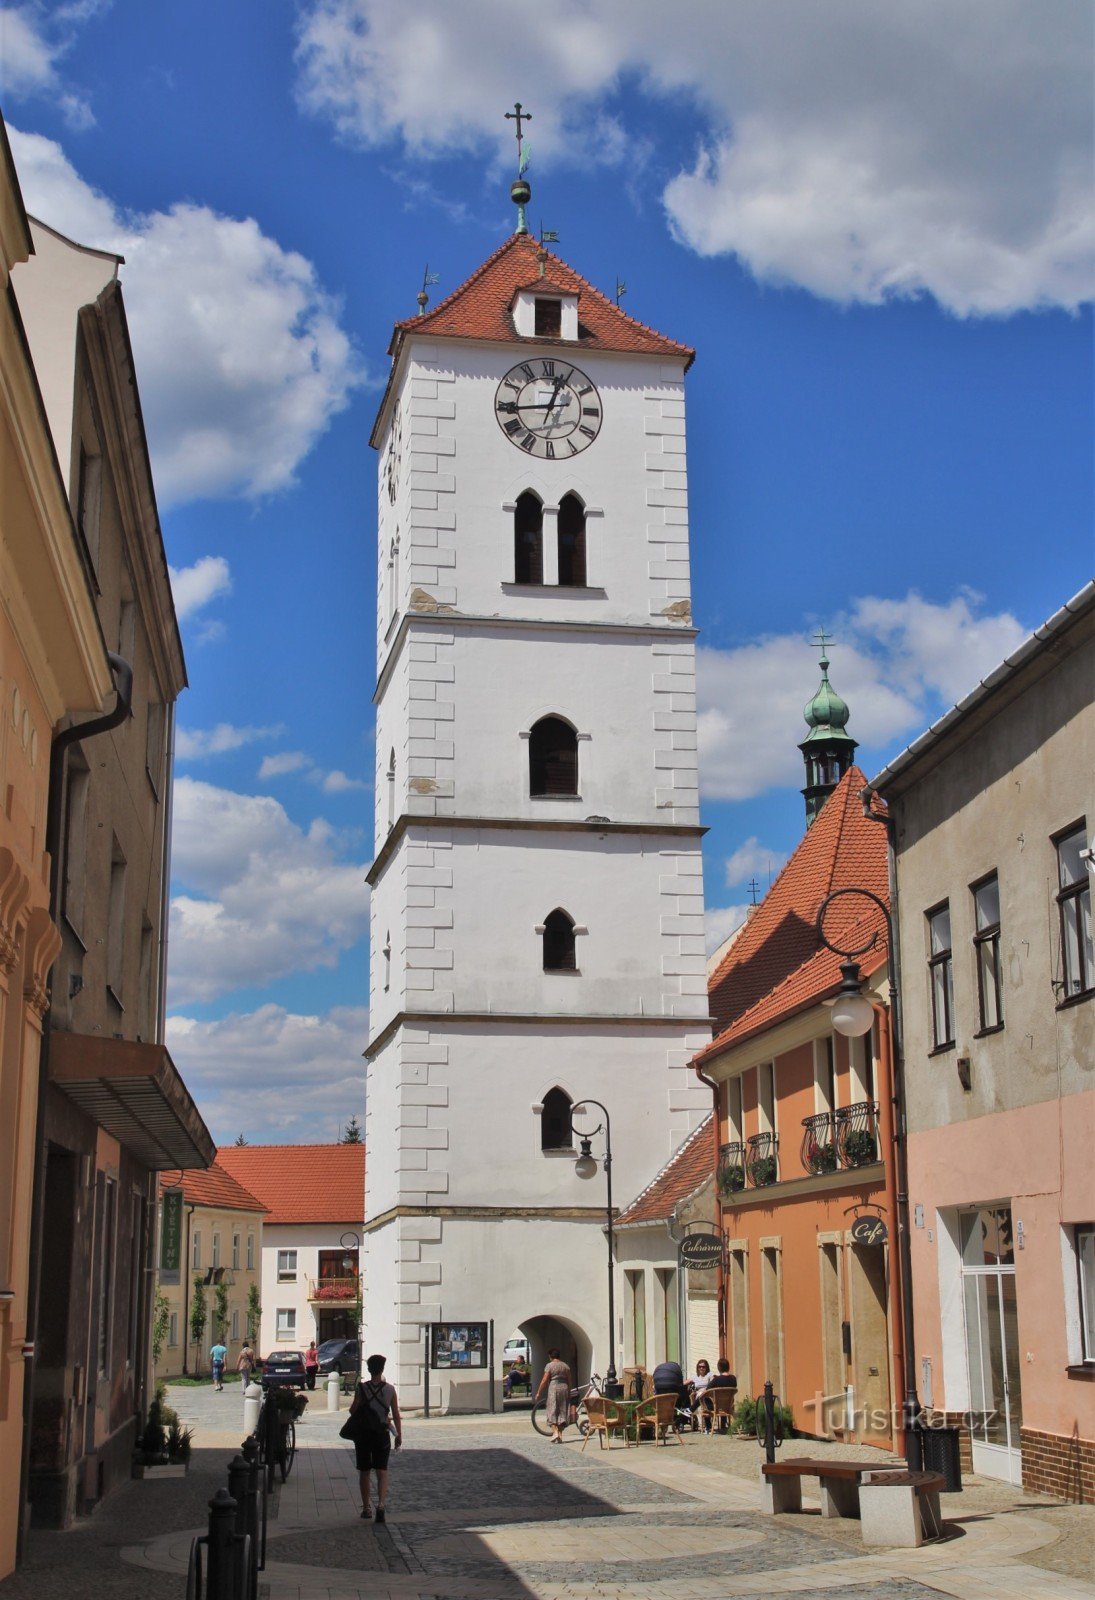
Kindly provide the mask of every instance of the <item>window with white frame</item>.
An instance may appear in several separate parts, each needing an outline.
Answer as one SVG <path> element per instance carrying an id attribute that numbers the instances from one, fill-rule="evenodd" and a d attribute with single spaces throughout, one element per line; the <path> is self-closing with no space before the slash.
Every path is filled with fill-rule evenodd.
<path id="1" fill-rule="evenodd" d="M 831 1034 L 814 1042 L 815 1098 L 815 1113 L 830 1113 L 837 1108 L 836 1069 L 834 1041 Z"/>
<path id="2" fill-rule="evenodd" d="M 249 1234 L 247 1238 L 246 1261 L 247 1270 L 254 1270 L 254 1235 Z"/>
<path id="3" fill-rule="evenodd" d="M 231 1330 L 230 1337 L 233 1342 L 238 1341 L 239 1337 L 239 1309 L 234 1309 L 231 1314 Z"/>
<path id="4" fill-rule="evenodd" d="M 726 1089 L 726 1099 L 728 1134 L 729 1142 L 743 1142 L 743 1113 L 742 1082 L 740 1076 L 727 1080 Z"/>
<path id="5" fill-rule="evenodd" d="M 281 1342 L 288 1342 L 295 1341 L 297 1329 L 297 1314 L 295 1308 L 276 1308 L 276 1341 Z"/>
<path id="6" fill-rule="evenodd" d="M 221 1263 L 220 1259 L 221 1253 L 221 1237 L 220 1233 L 215 1231 L 212 1238 L 212 1266 L 217 1269 Z"/>
<path id="7" fill-rule="evenodd" d="M 776 1133 L 775 1062 L 765 1062 L 757 1067 L 757 1097 L 760 1132 L 772 1134 Z"/>
<path id="8" fill-rule="evenodd" d="M 1085 820 L 1055 840 L 1059 887 L 1057 898 L 1060 929 L 1063 988 L 1060 997 L 1062 1003 L 1095 992 L 1095 945 L 1093 939 L 1091 916 L 1091 890 L 1085 857 L 1087 846 Z"/>
<path id="9" fill-rule="evenodd" d="M 237 1271 L 240 1266 L 240 1251 L 241 1237 L 239 1233 L 233 1233 L 232 1240 L 232 1268 Z"/>
<path id="10" fill-rule="evenodd" d="M 1001 1028 L 1004 1024 L 1000 946 L 1001 932 L 999 877 L 995 873 L 972 886 L 975 925 L 974 940 L 977 972 L 979 1011 L 979 1032 L 990 1032 Z"/>
<path id="11" fill-rule="evenodd" d="M 169 1326 L 167 1342 L 169 1346 L 177 1346 L 179 1341 L 179 1313 L 176 1311 L 171 1311 L 169 1318 Z"/>
<path id="12" fill-rule="evenodd" d="M 1079 1299 L 1081 1334 L 1081 1356 L 1084 1364 L 1095 1366 L 1095 1224 L 1087 1224 L 1075 1228 L 1075 1248 L 1079 1281 Z"/>
<path id="13" fill-rule="evenodd" d="M 201 1233 L 199 1229 L 195 1229 L 192 1234 L 191 1255 L 191 1265 L 192 1269 L 200 1269 L 202 1264 L 201 1239 Z"/>
<path id="14" fill-rule="evenodd" d="M 949 902 L 945 902 L 927 914 L 929 942 L 929 972 L 932 1018 L 932 1042 L 934 1050 L 941 1050 L 955 1043 L 954 1018 L 953 967 Z"/>
<path id="15" fill-rule="evenodd" d="M 297 1251 L 292 1249 L 277 1251 L 277 1282 L 295 1282 L 297 1277 Z"/>

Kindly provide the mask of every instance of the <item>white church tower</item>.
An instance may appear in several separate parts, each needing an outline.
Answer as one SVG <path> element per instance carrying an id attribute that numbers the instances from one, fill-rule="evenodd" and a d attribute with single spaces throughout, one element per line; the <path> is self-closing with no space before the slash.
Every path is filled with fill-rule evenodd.
<path id="1" fill-rule="evenodd" d="M 569 1105 L 592 1096 L 611 1112 L 615 1198 L 635 1195 L 711 1105 L 686 1063 L 709 1040 L 698 798 L 694 636 L 690 605 L 684 380 L 694 352 L 629 317 L 526 231 L 521 204 L 517 232 L 442 304 L 395 326 L 389 381 L 371 439 L 380 452 L 376 824 L 371 907 L 370 1041 L 367 1049 L 366 1218 L 363 1258 L 365 1346 L 385 1353 L 405 1406 L 422 1396 L 425 1327 L 494 1321 L 497 1371 L 504 1340 L 523 1330 L 537 1361 L 556 1342 L 582 1375 L 609 1365 L 604 1176 L 578 1178 Z M 485 1407 L 488 1374 L 455 1349 L 430 1374 L 431 1404 L 450 1410 Z M 592 1129 L 600 1117 L 582 1112 L 573 1122 Z"/>

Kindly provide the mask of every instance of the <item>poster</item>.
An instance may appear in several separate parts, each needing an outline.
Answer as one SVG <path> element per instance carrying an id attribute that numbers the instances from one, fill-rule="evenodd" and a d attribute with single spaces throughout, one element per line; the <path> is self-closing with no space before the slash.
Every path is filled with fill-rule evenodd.
<path id="1" fill-rule="evenodd" d="M 487 1322 L 477 1323 L 433 1323 L 430 1328 L 430 1366 L 435 1369 L 448 1370 L 462 1370 L 486 1368 L 488 1356 Z"/>

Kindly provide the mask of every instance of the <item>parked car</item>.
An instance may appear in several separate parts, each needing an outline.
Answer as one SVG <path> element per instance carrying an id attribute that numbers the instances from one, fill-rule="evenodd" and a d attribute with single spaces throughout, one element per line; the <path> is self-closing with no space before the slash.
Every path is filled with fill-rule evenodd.
<path id="1" fill-rule="evenodd" d="M 338 1338 L 325 1341 L 318 1346 L 319 1370 L 321 1374 L 336 1372 L 344 1376 L 357 1374 L 360 1370 L 360 1348 L 357 1338 Z"/>
<path id="2" fill-rule="evenodd" d="M 281 1350 L 268 1355 L 263 1362 L 261 1380 L 263 1389 L 278 1387 L 306 1388 L 306 1370 L 303 1352 L 296 1350 Z"/>

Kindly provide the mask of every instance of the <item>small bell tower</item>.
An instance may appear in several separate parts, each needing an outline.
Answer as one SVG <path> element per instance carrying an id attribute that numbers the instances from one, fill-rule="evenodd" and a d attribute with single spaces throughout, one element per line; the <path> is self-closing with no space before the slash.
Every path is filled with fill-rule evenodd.
<path id="1" fill-rule="evenodd" d="M 810 731 L 799 746 L 805 758 L 806 785 L 802 791 L 805 800 L 807 828 L 811 825 L 828 797 L 852 764 L 857 742 L 846 730 L 850 714 L 849 706 L 834 690 L 828 678 L 829 661 L 827 651 L 828 637 L 822 630 L 814 643 L 821 651 L 821 682 L 814 696 L 804 709 L 804 718 Z"/>

